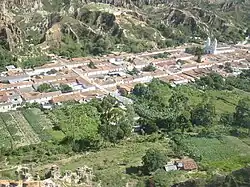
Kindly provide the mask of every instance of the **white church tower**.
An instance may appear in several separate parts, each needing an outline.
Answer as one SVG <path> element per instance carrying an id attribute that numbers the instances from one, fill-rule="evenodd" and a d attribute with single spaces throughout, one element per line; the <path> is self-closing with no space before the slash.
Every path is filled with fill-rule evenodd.
<path id="1" fill-rule="evenodd" d="M 211 40 L 210 37 L 208 37 L 206 42 L 205 45 L 204 52 L 207 54 L 216 54 L 217 52 L 217 41 L 216 37 L 212 43 L 211 44 Z"/>

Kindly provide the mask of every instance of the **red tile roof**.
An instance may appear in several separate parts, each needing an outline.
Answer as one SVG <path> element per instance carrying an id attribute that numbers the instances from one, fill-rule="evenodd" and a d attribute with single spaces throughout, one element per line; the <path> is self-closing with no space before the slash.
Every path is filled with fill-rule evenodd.
<path id="1" fill-rule="evenodd" d="M 183 159 L 177 162 L 181 162 L 183 165 L 183 169 L 186 170 L 193 170 L 198 169 L 198 167 L 195 161 L 194 160 L 189 158 L 190 159 Z"/>

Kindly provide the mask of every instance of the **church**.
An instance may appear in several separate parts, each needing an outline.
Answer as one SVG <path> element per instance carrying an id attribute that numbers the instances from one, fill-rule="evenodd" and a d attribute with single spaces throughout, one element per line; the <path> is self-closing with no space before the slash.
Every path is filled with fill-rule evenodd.
<path id="1" fill-rule="evenodd" d="M 205 44 L 204 50 L 205 54 L 217 54 L 217 40 L 216 37 L 212 43 L 210 38 L 209 36 Z"/>

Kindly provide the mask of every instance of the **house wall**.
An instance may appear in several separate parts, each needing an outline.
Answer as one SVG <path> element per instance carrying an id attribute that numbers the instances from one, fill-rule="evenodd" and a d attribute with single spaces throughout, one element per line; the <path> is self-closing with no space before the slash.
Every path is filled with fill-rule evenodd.
<path id="1" fill-rule="evenodd" d="M 12 104 L 5 104 L 1 105 L 0 103 L 0 112 L 6 112 L 12 109 Z"/>
<path id="2" fill-rule="evenodd" d="M 24 81 L 30 80 L 30 77 L 27 77 L 23 78 L 18 78 L 9 80 L 9 83 L 16 83 Z"/>

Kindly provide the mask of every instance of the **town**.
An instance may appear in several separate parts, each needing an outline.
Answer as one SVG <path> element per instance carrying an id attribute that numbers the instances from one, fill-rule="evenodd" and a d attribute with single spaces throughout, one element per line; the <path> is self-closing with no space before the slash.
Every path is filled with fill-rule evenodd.
<path id="1" fill-rule="evenodd" d="M 136 84 L 150 82 L 153 78 L 157 78 L 174 86 L 191 82 L 210 72 L 216 72 L 223 76 L 236 76 L 244 69 L 250 69 L 250 55 L 249 48 L 245 48 L 241 46 L 218 46 L 216 38 L 213 42 L 208 38 L 204 46 L 204 53 L 201 57 L 200 62 L 197 61 L 197 56 L 187 52 L 187 48 L 192 46 L 184 46 L 173 48 L 164 49 L 136 54 L 119 53 L 106 55 L 101 57 L 87 57 L 67 59 L 60 57 L 54 57 L 51 63 L 48 63 L 40 67 L 36 67 L 32 69 L 22 69 L 12 65 L 6 66 L 6 71 L 1 73 L 0 80 L 0 112 L 4 112 L 16 109 L 23 106 L 28 103 L 39 103 L 44 109 L 50 109 L 56 105 L 60 105 L 64 102 L 71 101 L 82 102 L 86 102 L 94 98 L 101 98 L 109 94 L 125 103 L 133 102 L 120 94 L 130 92 Z M 230 71 L 227 70 L 230 65 Z"/>

